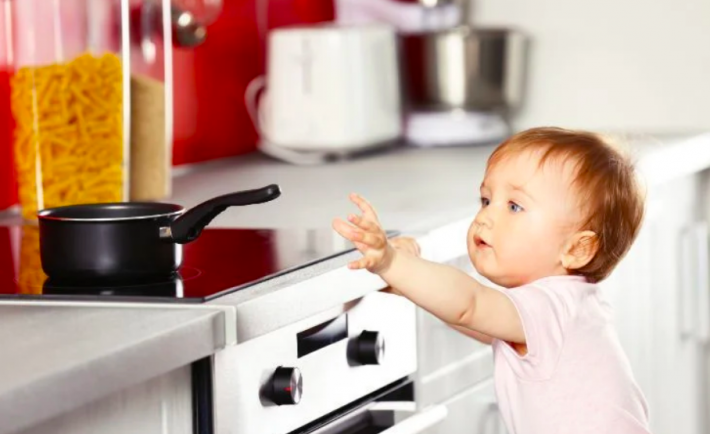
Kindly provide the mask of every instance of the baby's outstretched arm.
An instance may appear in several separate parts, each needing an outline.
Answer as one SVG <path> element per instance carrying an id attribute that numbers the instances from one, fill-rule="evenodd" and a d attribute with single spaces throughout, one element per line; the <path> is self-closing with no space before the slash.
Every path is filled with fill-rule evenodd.
<path id="1" fill-rule="evenodd" d="M 493 339 L 491 336 L 460 326 L 450 325 L 449 326 L 461 333 L 482 343 L 490 345 Z"/>
<path id="2" fill-rule="evenodd" d="M 378 275 L 402 295 L 448 324 L 482 333 L 493 338 L 516 343 L 526 343 L 520 318 L 511 300 L 498 290 L 484 286 L 464 272 L 454 267 L 428 261 L 406 251 L 393 248 L 381 227 L 374 209 L 363 197 L 353 194 L 350 199 L 363 211 L 361 216 L 350 215 L 348 219 L 351 224 L 337 218 L 333 223 L 333 227 L 340 235 L 353 242 L 364 257 L 348 265 L 352 269 L 365 268 Z"/>
<path id="3" fill-rule="evenodd" d="M 419 257 L 421 253 L 419 245 L 414 239 L 407 237 L 398 237 L 390 240 L 390 244 L 397 250 L 402 250 Z M 479 332 L 463 327 L 449 324 L 450 327 L 465 335 L 485 344 L 491 344 L 493 339 L 489 336 Z M 400 291 L 395 288 L 390 287 L 389 292 L 402 295 L 401 291 Z"/>

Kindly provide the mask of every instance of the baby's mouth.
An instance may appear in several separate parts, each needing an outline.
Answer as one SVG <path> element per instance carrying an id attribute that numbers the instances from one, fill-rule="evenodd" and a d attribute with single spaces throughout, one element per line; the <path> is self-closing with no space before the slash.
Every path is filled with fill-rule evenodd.
<path id="1" fill-rule="evenodd" d="M 475 237 L 474 235 L 474 242 L 476 246 L 477 247 L 482 248 L 489 247 L 493 247 L 480 237 L 481 236 L 476 235 Z"/>

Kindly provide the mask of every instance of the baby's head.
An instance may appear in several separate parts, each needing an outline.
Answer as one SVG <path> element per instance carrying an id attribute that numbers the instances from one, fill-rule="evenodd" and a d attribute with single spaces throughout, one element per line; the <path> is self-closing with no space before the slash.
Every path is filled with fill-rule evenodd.
<path id="1" fill-rule="evenodd" d="M 481 208 L 469 230 L 468 238 L 469 254 L 478 272 L 496 284 L 506 287 L 514 287 L 553 275 L 580 275 L 592 283 L 605 279 L 628 251 L 638 233 L 644 213 L 644 198 L 636 178 L 634 167 L 627 158 L 596 134 L 555 128 L 534 128 L 516 134 L 500 145 L 490 156 L 481 189 Z"/>

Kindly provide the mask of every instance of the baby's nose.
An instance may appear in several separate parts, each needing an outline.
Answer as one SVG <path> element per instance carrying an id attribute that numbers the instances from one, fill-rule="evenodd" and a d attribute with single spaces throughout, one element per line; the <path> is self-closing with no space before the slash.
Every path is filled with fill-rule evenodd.
<path id="1" fill-rule="evenodd" d="M 482 226 L 488 227 L 488 228 L 492 227 L 493 222 L 489 211 L 487 211 L 487 208 L 482 208 L 476 216 L 475 220 L 474 221 L 477 225 Z"/>

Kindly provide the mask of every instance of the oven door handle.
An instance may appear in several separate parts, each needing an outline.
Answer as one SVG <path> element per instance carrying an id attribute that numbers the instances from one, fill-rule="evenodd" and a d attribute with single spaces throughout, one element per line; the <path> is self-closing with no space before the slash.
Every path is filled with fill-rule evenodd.
<path id="1" fill-rule="evenodd" d="M 382 434 L 418 434 L 431 427 L 443 421 L 448 416 L 448 408 L 443 405 L 433 405 L 415 413 L 398 423 L 379 433 Z M 369 409 L 371 412 L 384 411 L 391 411 L 388 407 L 386 402 L 382 402 L 382 406 L 376 405 Z"/>

